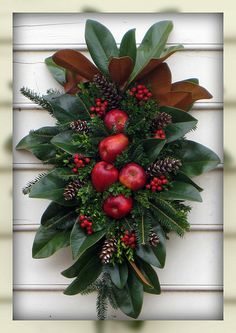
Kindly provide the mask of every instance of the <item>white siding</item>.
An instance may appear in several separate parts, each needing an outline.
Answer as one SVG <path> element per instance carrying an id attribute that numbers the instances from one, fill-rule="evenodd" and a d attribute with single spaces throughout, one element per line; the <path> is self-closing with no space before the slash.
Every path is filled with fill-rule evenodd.
<path id="1" fill-rule="evenodd" d="M 148 27 L 154 22 L 164 19 L 171 19 L 174 23 L 174 30 L 169 43 L 181 43 L 185 45 L 186 50 L 175 54 L 167 61 L 171 68 L 174 81 L 197 76 L 201 82 L 213 95 L 213 99 L 196 103 L 192 114 L 199 119 L 199 127 L 197 131 L 190 134 L 189 138 L 204 144 L 217 152 L 223 158 L 222 139 L 222 105 L 223 101 L 222 74 L 222 23 L 220 14 L 116 14 L 16 14 L 14 24 L 14 145 L 30 130 L 46 125 L 53 124 L 53 120 L 46 111 L 41 110 L 20 95 L 19 87 L 26 86 L 43 93 L 49 88 L 58 87 L 43 62 L 44 58 L 52 54 L 58 48 L 77 48 L 86 53 L 84 38 L 85 22 L 87 18 L 97 19 L 109 27 L 118 42 L 125 31 L 136 26 L 138 44 Z M 158 272 L 163 289 L 162 296 L 145 295 L 144 306 L 140 319 L 222 319 L 222 172 L 222 167 L 195 179 L 204 188 L 203 203 L 193 205 L 193 210 L 190 216 L 191 232 L 182 240 L 172 235 L 167 247 L 167 260 L 165 269 Z M 31 199 L 22 195 L 21 187 L 45 167 L 27 152 L 14 152 L 14 159 L 14 228 L 15 232 L 14 251 L 14 319 L 95 319 L 95 294 L 88 297 L 77 296 L 73 297 L 65 296 L 62 292 L 69 280 L 62 277 L 59 273 L 71 264 L 71 256 L 68 250 L 62 250 L 47 260 L 35 260 L 31 258 L 32 241 L 42 213 L 48 204 L 47 200 Z M 126 319 L 121 313 L 110 310 L 109 318 Z"/>

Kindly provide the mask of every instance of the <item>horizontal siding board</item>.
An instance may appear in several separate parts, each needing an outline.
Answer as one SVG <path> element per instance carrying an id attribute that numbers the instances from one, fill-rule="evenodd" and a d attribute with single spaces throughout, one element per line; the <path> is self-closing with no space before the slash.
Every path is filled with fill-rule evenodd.
<path id="1" fill-rule="evenodd" d="M 216 170 L 207 173 L 194 179 L 198 185 L 205 189 L 202 193 L 203 203 L 189 203 L 193 208 L 189 219 L 191 224 L 216 225 L 222 224 L 222 197 L 223 177 L 222 170 Z M 34 199 L 22 194 L 22 189 L 28 181 L 33 180 L 43 170 L 26 170 L 18 170 L 14 172 L 14 222 L 16 225 L 25 224 L 31 225 L 40 223 L 40 219 L 42 214 L 48 205 L 50 201 L 42 199 Z"/>
<path id="2" fill-rule="evenodd" d="M 208 147 L 216 152 L 220 157 L 223 161 L 223 145 L 222 141 L 223 137 L 223 112 L 221 112 L 210 110 L 205 111 L 201 110 L 199 111 L 192 111 L 191 113 L 198 121 L 198 127 L 196 131 L 190 132 L 186 137 L 191 140 L 196 141 Z M 13 147 L 26 135 L 27 135 L 30 130 L 45 126 L 53 126 L 55 123 L 55 119 L 49 115 L 47 111 L 43 110 L 24 110 L 20 111 L 14 110 L 14 132 Z M 14 163 L 39 163 L 39 160 L 34 157 L 29 153 L 22 151 L 18 151 L 14 150 Z M 24 123 L 24 126 L 19 125 Z"/>
<path id="3" fill-rule="evenodd" d="M 200 292 L 196 293 L 192 292 L 162 292 L 160 296 L 150 295 L 145 295 L 143 307 L 139 320 L 221 320 L 223 313 L 223 297 L 222 292 Z M 96 320 L 95 305 L 96 301 L 95 294 L 84 296 L 80 295 L 72 297 L 66 296 L 58 292 L 14 292 L 14 312 L 13 317 L 16 321 L 17 319 L 26 320 L 82 320 Z M 119 311 L 115 311 L 109 308 L 108 315 L 108 319 L 124 320 L 131 319 L 124 315 Z M 170 310 L 171 303 L 171 312 Z"/>
<path id="4" fill-rule="evenodd" d="M 168 285 L 222 285 L 222 232 L 214 231 L 216 232 L 189 232 L 182 240 L 174 234 L 170 236 L 170 241 L 167 241 L 167 258 L 165 268 L 157 270 L 161 284 Z M 14 236 L 14 284 L 21 284 L 25 285 L 29 284 L 67 284 L 71 282 L 59 273 L 68 267 L 72 264 L 71 253 L 69 249 L 63 249 L 59 251 L 51 257 L 43 260 L 31 258 L 31 252 L 32 244 L 35 232 L 17 232 Z"/>
<path id="5" fill-rule="evenodd" d="M 47 44 L 51 45 L 56 44 L 81 44 L 85 43 L 84 35 L 85 23 L 87 19 L 92 19 L 100 21 L 111 30 L 118 44 L 126 31 L 132 28 L 136 28 L 136 39 L 139 44 L 144 36 L 145 31 L 153 24 L 162 20 L 172 20 L 174 24 L 174 29 L 168 41 L 171 43 L 204 44 L 218 44 L 223 43 L 223 38 L 221 14 L 202 14 L 200 18 L 198 14 L 186 14 L 182 13 L 174 14 L 162 14 L 158 13 L 142 14 L 125 14 L 121 13 L 105 14 L 98 13 L 68 14 L 46 14 L 42 15 L 29 13 L 31 14 L 15 15 L 13 28 L 14 40 L 14 44 Z M 196 35 L 196 26 L 198 26 L 198 32 Z"/>
<path id="6" fill-rule="evenodd" d="M 222 52 L 218 51 L 191 51 L 187 52 L 179 52 L 175 54 L 166 61 L 170 66 L 172 73 L 172 78 L 173 82 L 193 77 L 197 77 L 202 85 L 209 90 L 213 97 L 211 100 L 205 100 L 208 102 L 213 102 L 222 103 L 223 99 L 222 90 Z M 61 88 L 61 86 L 55 82 L 44 63 L 45 58 L 53 54 L 53 52 L 15 52 L 14 57 L 14 89 L 14 103 L 26 103 L 27 99 L 19 93 L 22 86 L 26 86 L 39 92 L 44 93 L 51 88 Z M 85 55 L 89 57 L 85 51 Z"/>

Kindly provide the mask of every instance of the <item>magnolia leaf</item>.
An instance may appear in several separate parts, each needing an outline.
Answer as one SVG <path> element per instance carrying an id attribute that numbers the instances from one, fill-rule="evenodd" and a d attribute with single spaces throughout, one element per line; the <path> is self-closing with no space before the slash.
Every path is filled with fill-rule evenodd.
<path id="1" fill-rule="evenodd" d="M 41 225 L 42 225 L 47 228 L 62 229 L 68 229 L 73 226 L 76 220 L 78 215 L 75 210 L 70 207 L 61 206 L 55 202 L 51 202 L 43 214 L 41 218 Z"/>
<path id="2" fill-rule="evenodd" d="M 155 59 L 151 59 L 149 62 L 137 76 L 137 77 L 132 80 L 147 80 L 148 83 L 148 79 L 149 75 L 169 57 L 175 52 L 183 49 L 183 46 L 179 44 L 179 45 L 169 47 L 162 53 L 160 58 Z"/>
<path id="3" fill-rule="evenodd" d="M 158 197 L 163 199 L 170 200 L 186 200 L 191 201 L 202 202 L 202 199 L 198 190 L 193 186 L 184 182 L 174 181 L 170 189 L 162 192 L 158 193 Z"/>
<path id="4" fill-rule="evenodd" d="M 128 270 L 126 262 L 125 261 L 121 264 L 116 264 L 113 266 L 109 266 L 107 267 L 107 271 L 109 272 L 111 279 L 115 286 L 120 289 L 124 288 L 125 285 L 127 281 L 128 275 Z"/>
<path id="5" fill-rule="evenodd" d="M 203 173 L 211 170 L 215 168 L 220 162 L 220 160 L 216 153 L 204 146 L 198 143 L 193 141 L 188 140 L 183 142 L 181 151 L 178 152 L 178 156 L 181 160 L 183 166 L 179 169 L 188 176 L 197 176 Z"/>
<path id="6" fill-rule="evenodd" d="M 34 184 L 35 185 L 32 185 L 29 197 L 34 198 L 48 199 L 54 201 L 59 204 L 65 206 L 72 206 L 76 204 L 76 200 L 75 199 L 68 201 L 67 202 L 64 198 L 64 189 L 68 182 L 65 181 L 59 177 L 60 168 L 57 168 L 48 173 Z"/>
<path id="7" fill-rule="evenodd" d="M 204 88 L 200 86 L 199 85 L 185 80 L 186 81 L 182 81 L 176 82 L 173 84 L 172 85 L 171 90 L 177 92 L 190 92 L 192 95 L 192 102 L 194 102 L 201 99 L 211 99 L 212 97 L 212 95 Z"/>
<path id="8" fill-rule="evenodd" d="M 153 138 L 149 138 L 151 139 L 146 139 L 142 141 L 143 146 L 146 153 L 149 159 L 150 163 L 155 161 L 164 146 L 166 142 L 166 140 L 159 139 Z"/>
<path id="9" fill-rule="evenodd" d="M 188 92 L 176 92 L 172 91 L 165 94 L 161 95 L 158 96 L 158 105 L 161 106 L 170 106 L 185 110 L 187 110 L 190 104 L 191 106 L 192 102 L 192 94 Z"/>
<path id="10" fill-rule="evenodd" d="M 48 68 L 55 80 L 61 84 L 62 85 L 64 85 L 66 81 L 66 73 L 65 69 L 59 66 L 54 62 L 52 57 L 49 57 L 45 59 L 45 64 L 46 64 Z"/>
<path id="11" fill-rule="evenodd" d="M 64 230 L 49 229 L 44 227 L 45 226 L 41 226 L 38 230 L 35 237 L 33 245 L 32 252 L 33 258 L 45 258 L 50 256 L 60 249 L 69 246 L 70 242 L 70 231 Z"/>
<path id="12" fill-rule="evenodd" d="M 111 76 L 112 81 L 116 83 L 121 86 L 127 81 L 133 69 L 134 63 L 133 65 L 133 61 L 130 57 L 126 56 L 125 57 L 117 58 L 111 58 L 111 59 L 108 66 L 110 76 Z"/>
<path id="13" fill-rule="evenodd" d="M 171 91 L 171 72 L 167 64 L 166 63 L 162 63 L 141 80 L 141 82 L 148 86 L 149 84 L 154 98 L 158 99 L 159 96 L 167 93 Z"/>
<path id="14" fill-rule="evenodd" d="M 99 73 L 98 69 L 81 53 L 77 51 L 69 49 L 63 49 L 65 50 L 60 50 L 55 53 L 52 58 L 55 63 L 60 66 L 78 74 L 83 78 L 89 80 L 87 81 L 91 81 L 95 75 Z"/>
<path id="15" fill-rule="evenodd" d="M 84 230 L 82 230 L 78 223 L 75 223 L 71 233 L 71 245 L 73 257 L 74 259 L 79 257 L 89 248 L 99 241 L 105 234 L 105 230 L 97 231 L 90 235 L 87 235 Z"/>
<path id="16" fill-rule="evenodd" d="M 91 56 L 94 62 L 104 75 L 109 76 L 108 65 L 110 58 L 119 56 L 119 54 L 115 39 L 109 30 L 105 26 L 98 22 L 90 19 L 86 21 L 85 36 L 87 46 Z"/>
<path id="17" fill-rule="evenodd" d="M 143 286 L 139 279 L 137 278 L 135 272 L 134 274 L 133 270 L 129 270 L 129 273 L 127 283 L 123 289 L 119 289 L 114 286 L 113 289 L 115 295 L 116 301 L 121 311 L 128 316 L 132 317 L 133 318 L 137 318 L 139 315 L 141 311 L 143 300 Z"/>
<path id="18" fill-rule="evenodd" d="M 68 286 L 64 292 L 64 294 L 69 295 L 75 295 L 81 292 L 87 288 L 90 285 L 98 278 L 102 271 L 102 266 L 99 257 L 100 256 L 94 255 L 92 257 L 88 258 L 87 259 L 83 266 L 81 264 L 81 269 L 79 270 L 77 278 Z"/>
<path id="19" fill-rule="evenodd" d="M 157 275 L 155 271 L 151 266 L 151 265 L 147 263 L 140 258 L 137 258 L 137 261 L 142 272 L 142 274 L 148 278 L 152 285 L 152 287 L 149 286 L 145 284 L 143 285 L 145 293 L 146 292 L 152 294 L 160 294 L 161 292 L 161 290 L 159 280 Z"/>
<path id="20" fill-rule="evenodd" d="M 67 123 L 76 120 L 80 119 L 83 120 L 90 120 L 90 113 L 88 109 L 79 96 L 72 96 L 68 94 L 64 94 L 64 95 L 57 96 L 53 96 L 49 95 L 43 97 L 51 104 L 51 105 L 53 109 L 53 113 L 56 119 L 61 123 Z"/>
<path id="21" fill-rule="evenodd" d="M 135 29 L 130 29 L 132 30 L 127 31 L 123 37 L 121 41 L 119 52 L 119 57 L 124 57 L 128 56 L 129 57 L 133 60 L 133 64 L 135 64 L 136 58 L 137 49 L 136 46 L 135 33 Z"/>
<path id="22" fill-rule="evenodd" d="M 73 278 L 78 276 L 80 272 L 83 268 L 90 260 L 96 256 L 100 246 L 102 245 L 98 242 L 93 246 L 89 248 L 77 259 L 73 265 L 65 270 L 61 273 L 62 275 L 68 278 Z"/>
<path id="23" fill-rule="evenodd" d="M 133 269 L 137 275 L 140 280 L 141 280 L 143 284 L 149 287 L 153 288 L 153 286 L 143 274 L 136 264 L 135 263 L 134 261 L 129 261 L 130 264 Z"/>

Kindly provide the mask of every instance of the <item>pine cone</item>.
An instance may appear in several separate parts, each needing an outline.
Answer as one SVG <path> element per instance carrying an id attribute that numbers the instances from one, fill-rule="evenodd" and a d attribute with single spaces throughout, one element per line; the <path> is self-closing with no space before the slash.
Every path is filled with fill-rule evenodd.
<path id="1" fill-rule="evenodd" d="M 172 172 L 176 172 L 180 167 L 182 164 L 180 160 L 168 157 L 163 160 L 159 160 L 149 166 L 146 172 L 147 172 L 147 174 L 153 177 L 162 175 L 168 173 Z"/>
<path id="2" fill-rule="evenodd" d="M 109 239 L 106 239 L 102 248 L 102 250 L 99 257 L 100 257 L 102 263 L 105 264 L 109 263 L 111 258 L 112 258 L 113 253 L 116 251 L 117 244 L 117 240 L 113 237 Z"/>
<path id="3" fill-rule="evenodd" d="M 172 123 L 172 116 L 164 112 L 160 112 L 157 117 L 152 121 L 151 128 L 154 131 L 158 129 L 162 129 L 166 127 L 168 124 Z"/>
<path id="4" fill-rule="evenodd" d="M 64 195 L 64 199 L 67 201 L 72 200 L 76 196 L 78 189 L 82 187 L 84 184 L 84 182 L 80 180 L 76 180 L 72 181 L 65 187 L 63 195 Z"/>
<path id="5" fill-rule="evenodd" d="M 74 121 L 70 123 L 70 127 L 71 129 L 77 131 L 75 132 L 84 133 L 88 133 L 89 131 L 89 127 L 87 121 L 79 120 L 75 120 L 77 121 Z"/>
<path id="6" fill-rule="evenodd" d="M 97 88 L 99 88 L 104 96 L 108 102 L 109 107 L 110 109 L 114 109 L 118 107 L 122 98 L 115 84 L 111 82 L 103 76 L 99 74 L 97 74 L 93 77 L 93 81 Z"/>
<path id="7" fill-rule="evenodd" d="M 149 241 L 150 245 L 156 247 L 159 243 L 160 241 L 158 236 L 155 232 L 151 232 L 149 237 Z"/>

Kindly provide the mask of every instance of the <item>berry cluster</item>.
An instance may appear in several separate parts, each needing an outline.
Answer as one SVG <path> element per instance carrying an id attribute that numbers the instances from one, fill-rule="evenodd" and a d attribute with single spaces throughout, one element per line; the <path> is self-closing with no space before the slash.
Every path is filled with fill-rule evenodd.
<path id="1" fill-rule="evenodd" d="M 79 217 L 80 227 L 84 229 L 86 229 L 88 235 L 90 235 L 94 232 L 92 226 L 92 222 L 89 217 L 88 217 L 84 215 L 80 215 Z"/>
<path id="2" fill-rule="evenodd" d="M 169 182 L 167 178 L 163 175 L 162 175 L 158 177 L 154 177 L 149 184 L 146 185 L 146 189 L 150 189 L 152 192 L 161 191 L 167 188 L 167 186 Z"/>
<path id="3" fill-rule="evenodd" d="M 162 139 L 166 139 L 166 135 L 164 130 L 162 129 L 158 129 L 160 130 L 155 131 L 154 136 L 154 138 Z"/>
<path id="4" fill-rule="evenodd" d="M 85 158 L 82 154 L 78 154 L 78 153 L 73 156 L 73 161 L 75 165 L 72 170 L 75 173 L 77 173 L 79 168 L 81 168 L 86 167 L 84 166 L 90 163 L 90 158 L 86 157 Z"/>
<path id="5" fill-rule="evenodd" d="M 140 84 L 132 88 L 131 89 L 129 92 L 130 95 L 135 97 L 137 100 L 142 101 L 146 101 L 152 97 L 152 93 L 148 90 L 146 86 Z"/>
<path id="6" fill-rule="evenodd" d="M 125 235 L 121 237 L 121 241 L 127 246 L 128 246 L 133 249 L 136 247 L 136 236 L 134 232 L 129 232 L 127 229 L 124 234 Z"/>
<path id="7" fill-rule="evenodd" d="M 104 115 L 107 109 L 108 105 L 108 101 L 106 100 L 104 100 L 100 98 L 96 98 L 95 101 L 95 106 L 90 107 L 91 115 L 91 117 L 94 117 L 96 114 L 101 117 Z"/>

